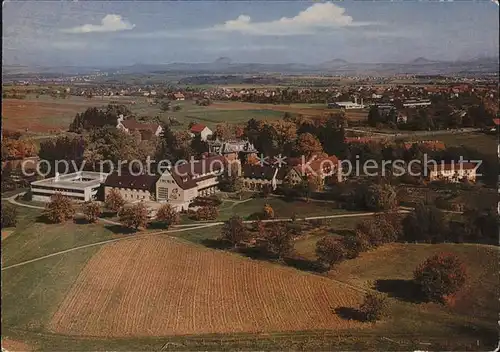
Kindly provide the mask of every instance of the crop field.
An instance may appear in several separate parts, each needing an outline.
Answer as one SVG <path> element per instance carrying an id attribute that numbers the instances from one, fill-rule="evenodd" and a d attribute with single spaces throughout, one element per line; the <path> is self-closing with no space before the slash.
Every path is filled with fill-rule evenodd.
<path id="1" fill-rule="evenodd" d="M 291 331 L 323 329 L 340 329 L 364 326 L 359 322 L 343 319 L 335 314 L 333 310 L 338 307 L 349 307 L 359 304 L 363 294 L 353 289 L 321 277 L 267 263 L 260 263 L 228 253 L 216 251 L 183 243 L 171 238 L 153 238 L 134 241 L 127 241 L 104 246 L 88 263 L 53 317 L 49 327 L 52 332 L 73 335 L 82 335 L 100 337 L 157 336 L 192 334 Z"/>

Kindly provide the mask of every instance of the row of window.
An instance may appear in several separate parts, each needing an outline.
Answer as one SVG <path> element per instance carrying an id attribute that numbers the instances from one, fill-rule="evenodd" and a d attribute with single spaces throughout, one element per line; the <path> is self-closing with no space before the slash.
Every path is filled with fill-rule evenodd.
<path id="1" fill-rule="evenodd" d="M 31 187 L 33 191 L 34 190 L 36 189 L 43 190 L 49 190 L 55 192 L 66 192 L 83 194 L 85 193 L 84 190 L 78 189 L 57 188 L 52 187 L 37 185 Z"/>
<path id="2" fill-rule="evenodd" d="M 32 190 L 32 195 L 37 196 L 49 197 L 50 199 L 51 194 L 44 193 L 33 191 Z M 71 199 L 84 200 L 84 197 L 77 196 L 65 195 L 64 196 Z"/>

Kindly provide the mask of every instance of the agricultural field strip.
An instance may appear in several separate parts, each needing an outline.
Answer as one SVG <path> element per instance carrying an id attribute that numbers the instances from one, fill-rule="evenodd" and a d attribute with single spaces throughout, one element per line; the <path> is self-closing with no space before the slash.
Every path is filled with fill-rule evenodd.
<path id="1" fill-rule="evenodd" d="M 347 322 L 340 318 L 332 320 L 328 312 L 331 306 L 348 305 L 358 301 L 362 295 L 361 291 L 343 283 L 341 287 L 328 279 L 309 274 L 300 273 L 293 269 L 257 262 L 229 253 L 212 250 L 168 238 L 150 238 L 143 241 L 125 242 L 102 247 L 87 265 L 53 319 L 50 327 L 51 331 L 70 335 L 115 337 L 128 336 L 153 336 L 201 333 L 255 332 L 306 329 L 312 324 L 318 329 L 349 327 L 358 323 Z M 169 321 L 166 317 L 178 317 Z"/>

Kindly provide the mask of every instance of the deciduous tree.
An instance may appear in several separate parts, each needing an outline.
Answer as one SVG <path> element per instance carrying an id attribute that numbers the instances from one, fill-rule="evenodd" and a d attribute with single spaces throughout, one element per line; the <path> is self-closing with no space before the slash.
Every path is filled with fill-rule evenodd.
<path id="1" fill-rule="evenodd" d="M 318 258 L 318 261 L 329 268 L 331 268 L 335 264 L 342 262 L 346 257 L 346 250 L 343 244 L 339 241 L 330 236 L 326 236 L 317 242 L 316 247 L 316 254 Z"/>
<path id="2" fill-rule="evenodd" d="M 284 256 L 285 256 L 291 252 L 293 248 L 292 239 L 291 235 L 284 224 L 278 222 L 274 222 L 267 225 L 265 231 L 265 244 L 268 251 L 278 256 L 279 260 L 283 260 Z"/>
<path id="3" fill-rule="evenodd" d="M 118 212 L 120 222 L 125 226 L 131 228 L 136 229 L 136 230 L 142 227 L 146 227 L 148 222 L 148 210 L 144 203 L 141 202 L 128 207 L 124 207 Z"/>
<path id="4" fill-rule="evenodd" d="M 225 222 L 222 228 L 221 235 L 222 239 L 226 240 L 231 243 L 235 248 L 242 242 L 248 239 L 249 234 L 245 226 L 244 226 L 242 218 L 238 216 L 232 216 L 229 220 Z"/>
<path id="5" fill-rule="evenodd" d="M 382 317 L 386 315 L 387 307 L 387 302 L 385 297 L 378 293 L 368 292 L 365 296 L 362 304 L 359 310 L 362 315 L 364 320 L 367 321 L 374 322 L 381 319 Z"/>
<path id="6" fill-rule="evenodd" d="M 319 139 L 310 133 L 303 133 L 298 136 L 294 149 L 295 153 L 299 156 L 304 156 L 308 160 L 313 156 L 319 155 L 323 153 L 323 149 Z"/>
<path id="7" fill-rule="evenodd" d="M 156 214 L 156 220 L 159 222 L 164 224 L 167 228 L 172 225 L 179 223 L 180 219 L 179 213 L 170 205 L 170 204 L 166 203 L 161 205 Z"/>
<path id="8" fill-rule="evenodd" d="M 1 225 L 2 229 L 7 227 L 11 227 L 16 226 L 17 220 L 17 208 L 14 206 L 5 202 L 5 204 L 2 204 L 1 211 Z"/>
<path id="9" fill-rule="evenodd" d="M 50 221 L 54 223 L 60 223 L 72 218 L 74 215 L 75 211 L 73 207 L 72 201 L 68 198 L 59 193 L 55 193 L 51 198 L 50 202 L 46 204 L 44 211 L 45 217 Z"/>
<path id="10" fill-rule="evenodd" d="M 113 212 L 117 212 L 124 206 L 125 202 L 125 201 L 121 195 L 117 190 L 113 189 L 111 189 L 109 193 L 106 195 L 105 202 L 105 207 Z"/>
<path id="11" fill-rule="evenodd" d="M 455 294 L 464 284 L 466 280 L 466 270 L 464 265 L 460 259 L 454 254 L 448 254 L 440 253 L 429 258 L 417 267 L 414 273 L 414 280 L 419 286 L 422 292 L 429 300 L 441 302 L 445 302 L 447 298 Z"/>
<path id="12" fill-rule="evenodd" d="M 89 201 L 91 202 L 86 202 L 83 207 L 83 213 L 87 221 L 91 223 L 95 223 L 97 221 L 101 214 L 101 209 L 99 204 L 95 202 Z"/>

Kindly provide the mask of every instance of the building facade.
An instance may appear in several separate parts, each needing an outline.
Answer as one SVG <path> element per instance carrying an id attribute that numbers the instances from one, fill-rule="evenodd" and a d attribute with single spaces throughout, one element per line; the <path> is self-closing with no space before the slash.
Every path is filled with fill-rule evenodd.
<path id="1" fill-rule="evenodd" d="M 33 201 L 48 202 L 53 194 L 59 193 L 75 201 L 80 202 L 95 200 L 97 200 L 100 187 L 104 183 L 109 174 L 105 173 L 84 171 L 80 171 L 74 173 L 62 175 L 58 174 L 54 177 L 32 182 L 30 186 Z"/>

